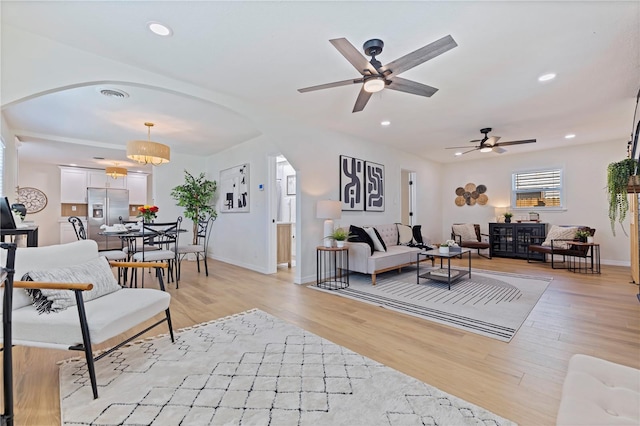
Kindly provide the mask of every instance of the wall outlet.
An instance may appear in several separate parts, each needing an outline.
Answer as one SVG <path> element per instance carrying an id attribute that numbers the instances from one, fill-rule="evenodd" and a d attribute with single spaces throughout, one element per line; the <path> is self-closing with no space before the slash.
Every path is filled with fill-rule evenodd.
<path id="1" fill-rule="evenodd" d="M 132 206 L 131 209 L 132 212 L 135 212 L 136 210 L 136 208 Z"/>
<path id="2" fill-rule="evenodd" d="M 75 211 L 73 212 L 77 211 L 77 207 L 74 205 L 71 206 L 71 211 Z"/>

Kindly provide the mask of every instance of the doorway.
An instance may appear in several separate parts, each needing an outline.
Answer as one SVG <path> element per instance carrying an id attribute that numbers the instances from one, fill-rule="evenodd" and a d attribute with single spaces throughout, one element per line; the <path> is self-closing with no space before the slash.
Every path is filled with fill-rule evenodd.
<path id="1" fill-rule="evenodd" d="M 293 269 L 296 264 L 296 204 L 297 190 L 296 171 L 284 156 L 280 155 L 276 156 L 275 185 L 275 212 L 276 234 L 276 269 L 287 268 Z"/>

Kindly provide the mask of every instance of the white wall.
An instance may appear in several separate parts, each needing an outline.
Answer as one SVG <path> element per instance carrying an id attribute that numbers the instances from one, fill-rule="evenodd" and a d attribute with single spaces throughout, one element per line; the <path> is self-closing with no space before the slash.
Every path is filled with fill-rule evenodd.
<path id="1" fill-rule="evenodd" d="M 626 157 L 626 141 L 592 143 L 575 147 L 503 156 L 492 153 L 483 154 L 479 153 L 467 154 L 477 156 L 479 160 L 454 163 L 444 166 L 444 177 L 441 203 L 444 220 L 441 228 L 442 238 L 446 238 L 450 235 L 452 223 L 465 222 L 479 223 L 483 232 L 488 231 L 488 223 L 495 217 L 494 206 L 509 206 L 511 193 L 511 176 L 514 171 L 532 170 L 556 167 L 561 167 L 564 171 L 565 211 L 540 211 L 540 220 L 549 224 L 568 225 L 584 225 L 596 228 L 595 241 L 601 244 L 602 263 L 622 265 L 630 265 L 630 238 L 624 234 L 620 225 L 616 225 L 616 237 L 613 236 L 608 215 L 608 205 L 606 191 L 606 170 L 609 163 L 621 160 Z M 458 207 L 454 203 L 456 187 L 463 186 L 469 182 L 486 185 L 489 200 L 486 206 L 475 205 Z M 526 215 L 530 209 L 511 209 L 515 216 Z M 629 218 L 624 223 L 624 229 L 629 230 Z M 518 148 L 510 147 L 514 151 Z"/>

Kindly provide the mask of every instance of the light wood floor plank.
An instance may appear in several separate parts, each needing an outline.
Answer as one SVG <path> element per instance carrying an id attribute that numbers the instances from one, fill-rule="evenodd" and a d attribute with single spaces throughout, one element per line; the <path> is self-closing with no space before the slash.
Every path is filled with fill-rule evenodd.
<path id="1" fill-rule="evenodd" d="M 275 275 L 264 275 L 219 262 L 210 261 L 210 277 L 197 273 L 194 262 L 183 263 L 183 277 L 178 291 L 171 285 L 173 328 L 181 328 L 255 308 L 262 310 L 439 388 L 523 425 L 554 424 L 561 388 L 570 356 L 575 353 L 584 353 L 640 368 L 640 304 L 636 298 L 637 286 L 629 283 L 629 268 L 602 265 L 602 275 L 582 275 L 563 270 L 552 270 L 548 264 L 496 258 L 488 260 L 473 256 L 472 263 L 475 268 L 554 277 L 553 281 L 512 341 L 505 343 L 362 303 L 293 284 L 292 271 L 284 267 Z M 60 423 L 57 361 L 81 354 L 47 349 L 16 347 L 14 351 L 14 380 L 17 425 L 56 425 Z M 166 330 L 159 328 L 151 331 L 149 335 L 161 334 Z M 109 347 L 119 340 L 115 339 L 101 346 Z"/>

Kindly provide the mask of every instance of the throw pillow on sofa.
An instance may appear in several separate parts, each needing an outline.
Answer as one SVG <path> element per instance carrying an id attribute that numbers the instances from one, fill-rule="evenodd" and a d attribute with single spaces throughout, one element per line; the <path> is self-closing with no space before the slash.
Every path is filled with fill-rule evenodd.
<path id="1" fill-rule="evenodd" d="M 379 233 L 375 228 L 371 227 L 364 227 L 365 230 L 370 237 L 373 243 L 374 249 L 375 251 L 386 252 L 386 246 Z"/>
<path id="2" fill-rule="evenodd" d="M 370 246 L 372 255 L 374 251 L 374 244 L 371 238 L 367 232 L 363 228 L 351 225 L 349 229 L 349 234 L 351 235 L 348 240 L 350 242 L 362 242 L 366 243 Z"/>
<path id="3" fill-rule="evenodd" d="M 401 224 L 396 224 L 398 231 L 398 245 L 410 245 L 414 243 L 412 229 L 410 226 Z"/>

